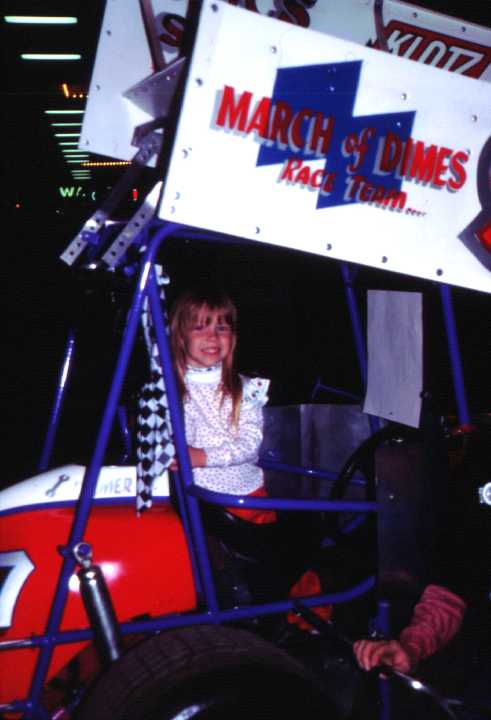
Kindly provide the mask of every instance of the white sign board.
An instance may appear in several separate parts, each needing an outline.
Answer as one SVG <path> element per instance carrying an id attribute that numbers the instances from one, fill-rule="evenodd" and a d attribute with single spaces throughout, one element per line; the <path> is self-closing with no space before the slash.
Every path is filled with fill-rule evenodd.
<path id="1" fill-rule="evenodd" d="M 490 255 L 470 231 L 479 216 L 485 222 L 478 192 L 478 166 L 491 130 L 491 91 L 488 84 L 284 23 L 219 2 L 204 3 L 160 210 L 160 218 L 324 256 L 491 292 Z M 245 56 L 243 37 L 249 38 Z"/>
<path id="2" fill-rule="evenodd" d="M 129 88 L 152 74 L 153 69 L 138 0 L 107 0 L 79 145 L 88 151 L 123 160 L 130 160 L 137 152 L 131 143 L 134 127 L 152 118 L 122 95 Z M 397 0 L 384 0 L 382 17 L 383 33 L 391 53 L 468 77 L 491 80 L 491 30 Z M 374 7 L 374 0 L 310 0 L 306 2 L 295 0 L 229 0 L 231 5 L 239 5 L 253 12 L 278 19 L 290 26 L 308 28 L 365 45 L 378 46 Z M 188 26 L 190 13 L 193 9 L 188 0 L 154 0 L 151 4 L 155 18 L 155 28 L 165 62 L 169 63 L 180 55 L 182 40 Z M 241 48 L 245 57 L 249 54 L 251 38 L 244 34 L 241 39 Z"/>

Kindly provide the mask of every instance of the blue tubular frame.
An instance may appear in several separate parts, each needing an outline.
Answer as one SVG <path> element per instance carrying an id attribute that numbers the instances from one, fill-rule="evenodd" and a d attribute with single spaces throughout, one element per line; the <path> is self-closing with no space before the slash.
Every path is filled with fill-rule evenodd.
<path id="1" fill-rule="evenodd" d="M 69 330 L 64 356 L 56 390 L 55 397 L 46 435 L 38 467 L 38 472 L 43 472 L 48 469 L 60 420 L 65 393 L 72 365 L 75 346 L 75 335 L 73 330 Z"/>
<path id="2" fill-rule="evenodd" d="M 445 283 L 440 286 L 440 294 L 443 314 L 447 338 L 452 374 L 457 406 L 458 419 L 461 426 L 469 426 L 471 421 L 464 381 L 463 370 L 452 299 L 450 287 Z"/>
<path id="3" fill-rule="evenodd" d="M 121 458 L 120 463 L 126 463 L 131 458 L 133 449 L 132 438 L 128 423 L 127 408 L 123 405 L 119 405 L 117 409 L 117 414 L 119 426 L 124 447 L 124 452 Z"/>
<path id="4" fill-rule="evenodd" d="M 357 273 L 357 269 L 344 262 L 340 263 L 341 272 L 344 284 L 345 293 L 352 326 L 357 357 L 358 359 L 363 389 L 366 390 L 367 378 L 367 362 L 366 351 L 359 311 L 354 289 L 354 283 Z"/>
<path id="5" fill-rule="evenodd" d="M 157 251 L 163 241 L 171 235 L 181 234 L 186 228 L 169 223 L 160 223 L 153 235 L 145 253 L 120 347 L 112 382 L 108 395 L 91 461 L 86 470 L 68 541 L 60 550 L 63 560 L 44 635 L 0 643 L 0 651 L 25 648 L 39 648 L 39 654 L 27 700 L 17 701 L 0 707 L 0 712 L 28 713 L 30 717 L 45 718 L 50 717 L 39 703 L 55 645 L 92 639 L 92 630 L 59 631 L 67 598 L 69 577 L 75 572 L 74 547 L 83 540 L 99 475 L 112 428 L 118 409 L 118 404 L 129 361 L 135 342 L 144 300 L 148 296 L 167 391 L 177 457 L 180 469 L 180 479 L 176 483 L 198 596 L 202 596 L 204 610 L 181 615 L 169 615 L 145 621 L 125 623 L 120 626 L 123 635 L 146 632 L 204 623 L 218 624 L 263 615 L 287 612 L 294 609 L 297 600 L 283 600 L 266 604 L 219 609 L 199 506 L 200 500 L 225 506 L 306 511 L 355 512 L 377 512 L 376 502 L 330 502 L 326 500 L 293 500 L 268 498 L 262 499 L 214 493 L 195 486 L 187 448 L 180 400 L 174 374 L 166 329 L 153 267 Z M 49 428 L 49 441 L 43 454 L 43 463 L 48 463 L 58 423 L 74 346 L 74 336 L 70 334 Z M 306 598 L 302 603 L 307 607 L 347 602 L 368 592 L 375 586 L 375 578 L 371 576 L 345 591 Z M 315 474 L 321 477 L 332 475 L 319 471 Z M 302 471 L 314 474 L 312 469 Z"/>
<path id="6" fill-rule="evenodd" d="M 63 557 L 63 562 L 46 628 L 47 643 L 41 648 L 31 686 L 29 702 L 31 707 L 38 706 L 43 686 L 53 651 L 53 636 L 59 629 L 67 597 L 69 577 L 73 574 L 76 564 L 73 554 L 73 548 L 83 539 L 100 470 L 102 466 L 124 379 L 135 340 L 139 324 L 146 287 L 157 249 L 162 241 L 174 230 L 174 225 L 170 224 L 161 228 L 154 237 L 145 255 L 134 298 L 129 314 L 111 386 L 105 408 L 93 455 L 85 474 L 68 542 L 60 551 Z"/>
<path id="7" fill-rule="evenodd" d="M 173 370 L 167 332 L 154 271 L 154 262 L 158 248 L 171 235 L 189 234 L 187 228 L 170 223 L 159 223 L 149 240 L 142 262 L 135 290 L 91 461 L 86 470 L 67 545 L 60 550 L 63 560 L 44 635 L 0 643 L 0 651 L 25 648 L 40 648 L 28 699 L 0 706 L 0 712 L 21 712 L 37 718 L 50 718 L 40 702 L 54 646 L 93 639 L 93 630 L 59 631 L 68 593 L 68 580 L 75 570 L 74 547 L 83 540 L 99 475 L 112 428 L 118 409 L 118 404 L 129 361 L 135 342 L 144 300 L 148 297 L 166 386 L 180 472 L 176 480 L 176 490 L 189 551 L 196 589 L 203 609 L 184 614 L 167 615 L 149 620 L 124 623 L 119 626 L 123 635 L 156 631 L 205 623 L 216 624 L 294 610 L 299 599 L 223 609 L 219 608 L 201 517 L 199 503 L 203 501 L 227 507 L 276 509 L 292 511 L 365 513 L 378 511 L 377 502 L 363 502 L 316 500 L 299 500 L 245 497 L 212 492 L 194 485 L 185 436 L 181 405 Z M 441 286 L 441 292 L 460 421 L 466 423 L 469 419 L 453 312 L 448 286 Z M 75 338 L 70 332 L 40 466 L 41 471 L 48 466 L 73 357 Z M 342 264 L 343 277 L 363 383 L 366 384 L 367 371 L 366 356 L 360 320 L 353 287 L 354 269 Z M 375 587 L 375 577 L 369 577 L 346 591 L 305 598 L 301 602 L 307 607 L 347 602 L 368 592 Z M 263 460 L 262 467 L 317 477 L 333 479 L 336 473 Z M 213 235 L 199 232 L 199 238 L 209 238 Z M 355 484 L 364 484 L 357 477 Z"/>
<path id="8" fill-rule="evenodd" d="M 341 261 L 340 265 L 344 286 L 345 294 L 352 326 L 357 357 L 362 381 L 363 395 L 365 395 L 367 387 L 368 368 L 367 361 L 367 354 L 357 300 L 354 288 L 354 283 L 358 269 Z M 381 427 L 379 418 L 372 415 L 368 415 L 368 419 L 371 431 L 373 433 L 377 432 Z"/>

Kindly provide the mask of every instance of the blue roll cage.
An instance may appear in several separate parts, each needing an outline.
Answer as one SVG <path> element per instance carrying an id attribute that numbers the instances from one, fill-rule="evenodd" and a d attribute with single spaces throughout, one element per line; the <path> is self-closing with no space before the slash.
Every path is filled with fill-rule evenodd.
<path id="1" fill-rule="evenodd" d="M 220 610 L 198 504 L 202 501 L 222 506 L 316 512 L 377 513 L 377 502 L 364 502 L 274 498 L 253 498 L 213 492 L 194 485 L 185 437 L 184 424 L 154 266 L 158 249 L 171 237 L 190 237 L 210 240 L 222 239 L 214 233 L 198 232 L 194 228 L 162 221 L 153 221 L 151 227 L 143 231 L 139 242 L 146 247 L 136 280 L 134 293 L 92 457 L 87 467 L 67 544 L 59 549 L 63 559 L 44 635 L 0 643 L 0 650 L 39 648 L 39 653 L 28 697 L 0 706 L 0 712 L 15 712 L 43 720 L 52 717 L 41 705 L 41 697 L 54 647 L 59 644 L 92 640 L 93 630 L 60 631 L 61 620 L 67 599 L 69 578 L 74 573 L 76 564 L 74 549 L 83 540 L 99 475 L 104 459 L 114 421 L 122 413 L 119 400 L 129 362 L 135 343 L 144 301 L 148 297 L 167 392 L 175 445 L 180 471 L 174 478 L 177 498 L 190 555 L 195 585 L 202 609 L 184 614 L 169 615 L 142 621 L 128 622 L 120 625 L 121 634 L 151 633 L 156 631 L 199 624 L 218 624 L 292 610 L 297 601 L 289 600 Z M 439 285 L 457 406 L 459 423 L 464 426 L 470 422 L 450 287 L 444 284 Z M 47 432 L 38 467 L 39 473 L 48 470 L 74 356 L 75 334 L 69 331 Z M 344 263 L 340 264 L 363 385 L 366 386 L 367 368 L 365 346 L 354 284 L 357 268 Z M 301 599 L 306 608 L 347 602 L 368 592 L 375 586 L 375 577 L 371 576 L 345 591 Z M 334 479 L 337 474 L 329 471 L 298 467 L 267 460 L 262 463 L 266 468 L 314 477 Z M 388 634 L 386 604 L 381 602 L 377 620 L 379 630 Z M 370 417 L 372 433 L 378 429 L 378 418 Z M 126 429 L 124 435 L 127 452 L 131 449 Z M 381 715 L 389 718 L 387 701 Z"/>

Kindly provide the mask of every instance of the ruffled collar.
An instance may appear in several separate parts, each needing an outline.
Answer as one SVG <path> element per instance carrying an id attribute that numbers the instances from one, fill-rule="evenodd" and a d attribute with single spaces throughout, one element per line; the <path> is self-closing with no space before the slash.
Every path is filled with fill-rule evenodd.
<path id="1" fill-rule="evenodd" d="M 222 362 L 218 362 L 217 364 L 207 368 L 193 367 L 188 365 L 185 374 L 185 382 L 191 382 L 203 384 L 211 384 L 220 381 L 222 376 Z"/>

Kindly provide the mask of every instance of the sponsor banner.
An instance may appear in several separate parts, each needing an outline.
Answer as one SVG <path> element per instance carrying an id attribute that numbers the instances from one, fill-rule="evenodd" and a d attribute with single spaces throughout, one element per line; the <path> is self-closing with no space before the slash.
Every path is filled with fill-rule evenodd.
<path id="1" fill-rule="evenodd" d="M 79 496 L 86 468 L 79 465 L 67 465 L 51 470 L 16 484 L 0 492 L 0 513 L 23 507 L 71 502 L 75 503 Z M 134 500 L 136 496 L 136 466 L 106 466 L 102 468 L 97 482 L 95 500 L 116 499 L 123 499 Z M 168 480 L 168 474 L 164 473 L 161 477 L 156 479 L 153 491 L 154 498 L 168 497 L 169 493 Z"/>
<path id="2" fill-rule="evenodd" d="M 204 6 L 159 215 L 164 219 L 309 252 L 490 292 L 489 254 L 475 235 L 489 222 L 489 211 L 477 186 L 489 160 L 483 162 L 491 126 L 491 109 L 487 84 L 293 26 L 217 2 Z M 249 37 L 247 60 L 243 54 L 242 37 Z"/>
<path id="3" fill-rule="evenodd" d="M 129 160 L 137 152 L 131 144 L 134 128 L 153 118 L 122 95 L 125 91 L 153 73 L 152 63 L 138 1 L 108 0 L 100 33 L 96 58 L 81 136 L 80 145 L 83 149 L 122 160 Z M 469 77 L 491 80 L 491 30 L 397 0 L 384 0 L 381 21 L 388 48 L 392 54 Z M 230 5 L 242 7 L 254 13 L 281 20 L 286 26 L 308 28 L 367 46 L 378 47 L 374 7 L 374 0 L 228 0 Z M 186 0 L 153 0 L 152 5 L 155 17 L 156 31 L 165 61 L 170 62 L 179 56 L 182 42 L 191 14 L 195 13 L 197 3 Z M 252 50 L 254 38 L 242 35 L 242 51 L 245 56 Z"/>

